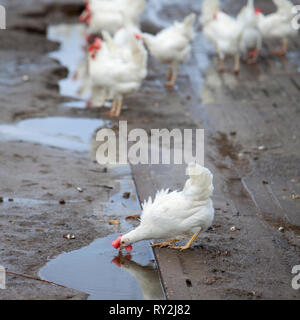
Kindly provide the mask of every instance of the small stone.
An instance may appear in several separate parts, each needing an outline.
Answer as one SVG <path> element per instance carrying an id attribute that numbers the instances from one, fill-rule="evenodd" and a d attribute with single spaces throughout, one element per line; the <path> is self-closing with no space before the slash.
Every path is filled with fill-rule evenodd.
<path id="1" fill-rule="evenodd" d="M 235 131 L 231 131 L 230 134 L 232 136 L 236 136 L 237 132 Z"/>
<path id="2" fill-rule="evenodd" d="M 264 180 L 261 182 L 266 185 L 270 183 L 269 182 Z"/>
<path id="3" fill-rule="evenodd" d="M 258 150 L 262 151 L 265 150 L 265 146 L 263 145 L 262 145 L 258 147 Z"/>
<path id="4" fill-rule="evenodd" d="M 232 226 L 230 229 L 231 232 L 234 232 L 238 229 L 234 226 Z"/>
<path id="5" fill-rule="evenodd" d="M 279 233 L 280 232 L 284 232 L 284 226 L 283 228 L 282 226 L 278 228 Z"/>
<path id="6" fill-rule="evenodd" d="M 9 202 L 13 202 L 15 200 L 13 198 L 9 198 L 8 200 Z"/>
<path id="7" fill-rule="evenodd" d="M 79 187 L 75 188 L 77 189 L 77 191 L 82 193 L 83 191 L 83 189 Z"/>
<path id="8" fill-rule="evenodd" d="M 112 225 L 120 225 L 120 220 L 109 220 L 109 224 Z"/>
<path id="9" fill-rule="evenodd" d="M 298 194 L 292 194 L 291 197 L 292 200 L 295 200 L 300 199 L 300 195 Z"/>
<path id="10" fill-rule="evenodd" d="M 29 80 L 29 76 L 27 75 L 23 75 L 23 79 L 22 77 L 23 81 L 28 81 Z"/>
<path id="11" fill-rule="evenodd" d="M 60 199 L 62 200 L 59 200 L 59 204 L 64 205 L 66 203 L 64 199 Z"/>
<path id="12" fill-rule="evenodd" d="M 129 199 L 130 197 L 130 192 L 124 192 L 123 195 L 124 200 L 125 199 Z"/>
<path id="13" fill-rule="evenodd" d="M 3 203 L 4 201 L 3 197 L 0 197 L 0 203 Z"/>
<path id="14" fill-rule="evenodd" d="M 63 236 L 65 239 L 70 240 L 74 240 L 76 238 L 74 234 L 67 234 Z"/>

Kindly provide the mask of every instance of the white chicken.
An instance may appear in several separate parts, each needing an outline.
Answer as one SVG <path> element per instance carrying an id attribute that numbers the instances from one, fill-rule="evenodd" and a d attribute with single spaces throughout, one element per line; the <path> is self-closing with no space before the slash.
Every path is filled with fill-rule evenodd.
<path id="1" fill-rule="evenodd" d="M 191 42 L 195 36 L 194 31 L 194 25 L 196 17 L 195 14 L 188 15 L 182 23 L 176 22 L 170 27 L 161 31 L 156 35 L 152 35 L 147 33 L 143 33 L 142 37 L 152 56 L 154 56 L 160 63 L 169 65 L 167 73 L 168 82 L 166 82 L 166 86 L 170 86 L 173 87 L 177 78 L 180 64 L 184 63 L 189 59 L 191 52 Z"/>
<path id="2" fill-rule="evenodd" d="M 104 42 L 97 38 L 96 43 L 90 47 L 91 56 L 89 62 L 89 73 L 95 87 L 98 87 L 105 97 L 112 96 L 114 100 L 111 112 L 110 113 L 111 116 L 119 116 L 121 112 L 124 96 L 138 91 L 141 86 L 142 80 L 147 76 L 147 53 L 140 41 L 133 36 L 130 40 L 130 46 L 131 54 L 128 54 L 128 50 L 119 48 L 114 44 L 113 40 L 108 33 L 104 32 L 104 38 L 108 41 Z"/>
<path id="3" fill-rule="evenodd" d="M 145 8 L 146 4 L 145 0 L 87 0 L 86 8 L 80 17 L 80 21 L 87 23 L 88 27 L 87 34 L 98 34 L 102 32 L 102 31 L 106 31 L 113 35 L 120 29 L 128 25 L 134 25 L 139 26 L 140 22 L 140 18 Z"/>
<path id="4" fill-rule="evenodd" d="M 163 190 L 157 193 L 153 202 L 150 196 L 149 200 L 144 202 L 140 225 L 134 230 L 120 237 L 111 244 L 116 248 L 131 250 L 131 245 L 136 242 L 143 240 L 164 239 L 171 239 L 167 241 L 155 244 L 152 246 L 169 247 L 176 249 L 185 250 L 190 248 L 200 233 L 206 231 L 212 224 L 214 217 L 214 210 L 211 198 L 213 191 L 213 176 L 209 170 L 195 163 L 190 163 L 187 169 L 188 174 L 190 178 L 186 182 L 182 192 L 174 191 L 169 193 L 169 190 Z M 183 246 L 175 246 L 174 243 L 191 236 L 193 237 Z"/>
<path id="5" fill-rule="evenodd" d="M 239 48 L 242 55 L 247 55 L 246 62 L 249 64 L 255 63 L 262 47 L 262 36 L 260 31 L 258 27 L 258 18 L 257 11 L 254 6 L 254 0 L 249 0 L 246 6 L 242 8 L 237 17 L 237 21 L 241 24 L 242 28 L 241 35 L 239 39 Z"/>
<path id="6" fill-rule="evenodd" d="M 225 71 L 225 67 L 224 60 L 227 55 L 234 56 L 234 67 L 233 72 L 238 75 L 240 68 L 240 58 L 241 54 L 248 54 L 250 59 L 247 60 L 248 63 L 252 63 L 256 62 L 257 57 L 262 45 L 262 37 L 258 27 L 258 18 L 254 6 L 254 0 L 249 0 L 246 6 L 242 8 L 236 19 L 219 10 L 219 0 L 204 0 L 200 21 L 203 26 L 203 32 L 206 38 L 214 45 L 219 57 L 219 71 Z"/>
<path id="7" fill-rule="evenodd" d="M 264 15 L 259 11 L 258 16 L 259 20 L 258 25 L 264 39 L 281 39 L 282 43 L 281 47 L 273 52 L 274 54 L 282 56 L 286 54 L 288 46 L 288 42 L 289 38 L 297 36 L 297 30 L 293 28 L 292 24 L 292 20 L 295 15 L 293 11 L 293 3 L 288 0 L 273 0 L 273 1 L 277 8 L 276 12 L 268 15 Z"/>
<path id="8" fill-rule="evenodd" d="M 120 29 L 116 32 L 113 38 L 113 42 L 115 46 L 123 51 L 122 54 L 126 56 L 127 55 L 131 56 L 132 54 L 131 40 L 133 36 L 138 40 L 141 40 L 141 31 L 135 26 L 131 25 Z M 104 39 L 106 34 L 106 39 L 109 43 L 111 41 L 111 37 L 108 35 L 104 31 Z M 143 45 L 142 41 L 139 42 Z"/>
<path id="9" fill-rule="evenodd" d="M 202 14 L 200 18 L 200 21 L 203 27 L 203 33 L 206 38 L 213 44 L 218 54 L 219 58 L 219 71 L 225 71 L 225 66 L 224 62 L 227 55 L 234 56 L 235 60 L 234 69 L 234 73 L 238 73 L 240 68 L 240 50 L 239 41 L 242 30 L 242 24 L 238 23 L 237 19 L 236 19 L 221 11 L 219 7 L 219 0 L 204 0 L 202 8 Z"/>

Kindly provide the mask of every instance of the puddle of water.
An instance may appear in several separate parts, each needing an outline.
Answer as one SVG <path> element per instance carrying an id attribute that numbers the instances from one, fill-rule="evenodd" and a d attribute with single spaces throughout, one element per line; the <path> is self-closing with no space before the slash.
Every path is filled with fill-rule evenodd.
<path id="1" fill-rule="evenodd" d="M 122 257 L 118 257 L 117 251 L 112 248 L 110 241 L 117 238 L 120 234 L 115 234 L 104 238 L 98 239 L 88 246 L 72 252 L 62 254 L 50 262 L 40 270 L 39 276 L 43 279 L 57 283 L 89 294 L 89 300 L 117 300 L 158 299 L 164 299 L 157 270 L 151 261 L 153 259 L 150 247 L 147 249 L 147 243 L 143 242 L 135 244 L 132 256 Z"/>
<path id="2" fill-rule="evenodd" d="M 24 198 L 17 198 L 14 197 L 10 198 L 2 198 L 2 202 L 0 204 L 2 206 L 6 204 L 16 205 L 15 204 L 26 206 L 39 205 L 51 205 L 58 204 L 58 201 L 54 200 L 43 200 Z M 85 202 L 82 200 L 67 200 L 65 204 L 66 205 L 69 203 L 80 203 Z"/>
<path id="3" fill-rule="evenodd" d="M 291 51 L 293 52 L 289 52 L 288 51 L 287 56 L 291 63 L 295 65 L 297 67 L 297 71 L 300 72 L 300 52 L 298 51 Z"/>
<path id="4" fill-rule="evenodd" d="M 117 226 L 109 227 L 119 233 L 102 238 L 96 240 L 88 246 L 72 252 L 62 254 L 42 268 L 39 274 L 42 279 L 54 282 L 90 294 L 89 299 L 155 299 L 162 300 L 164 296 L 154 258 L 153 253 L 148 241 L 142 241 L 133 245 L 133 250 L 129 255 L 119 256 L 117 251 L 111 245 L 111 240 L 115 240 L 120 234 L 124 234 L 134 227 L 129 221 L 126 221 L 126 216 L 140 213 L 141 209 L 138 201 L 136 189 L 132 176 L 131 170 L 129 165 L 122 166 L 107 166 L 111 178 L 119 183 L 119 187 L 112 190 L 108 189 L 109 196 L 105 203 L 94 202 L 94 215 L 96 219 L 101 220 L 108 226 L 108 220 L 113 219 L 119 219 L 121 223 Z M 131 194 L 127 199 L 122 196 L 126 192 Z"/>
<path id="5" fill-rule="evenodd" d="M 78 92 L 82 89 L 83 82 L 87 80 L 87 75 L 84 69 L 86 56 L 83 50 L 83 46 L 85 45 L 85 28 L 83 24 L 61 24 L 59 25 L 50 25 L 47 30 L 47 37 L 49 40 L 59 42 L 60 46 L 59 50 L 50 53 L 49 56 L 59 61 L 64 66 L 68 68 L 69 72 L 68 77 L 60 81 L 59 82 L 60 91 L 61 95 L 80 99 L 80 100 L 64 103 L 63 106 L 69 107 L 86 108 L 86 102 L 89 98 L 89 90 L 81 94 Z M 78 77 L 76 80 L 74 77 L 77 72 Z"/>
<path id="6" fill-rule="evenodd" d="M 56 147 L 79 151 L 85 151 L 89 150 L 90 141 L 94 133 L 99 129 L 110 123 L 99 119 L 72 118 L 58 117 L 49 117 L 47 118 L 43 118 L 29 119 L 22 121 L 15 125 L 0 125 L 0 140 L 5 141 L 14 141 L 18 140 L 34 142 Z"/>

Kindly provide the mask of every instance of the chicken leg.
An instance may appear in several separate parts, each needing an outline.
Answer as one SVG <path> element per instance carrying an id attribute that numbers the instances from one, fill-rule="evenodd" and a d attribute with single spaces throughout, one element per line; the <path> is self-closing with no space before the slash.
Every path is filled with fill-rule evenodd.
<path id="1" fill-rule="evenodd" d="M 240 54 L 236 54 L 234 57 L 234 68 L 233 72 L 234 74 L 238 75 L 240 71 Z"/>
<path id="2" fill-rule="evenodd" d="M 165 86 L 170 87 L 174 87 L 176 80 L 178 76 L 178 71 L 176 70 L 177 71 L 173 71 L 172 74 L 170 81 L 166 82 L 165 85 Z"/>
<path id="3" fill-rule="evenodd" d="M 117 106 L 117 110 L 115 114 L 116 117 L 119 117 L 120 116 L 123 104 L 123 100 L 122 99 L 118 101 Z"/>
<path id="4" fill-rule="evenodd" d="M 153 247 L 158 247 L 163 248 L 168 247 L 178 241 L 180 240 L 168 240 L 170 241 L 156 243 L 151 245 Z"/>
<path id="5" fill-rule="evenodd" d="M 172 68 L 169 66 L 166 73 L 166 79 L 169 81 L 171 79 L 172 75 Z"/>
<path id="6" fill-rule="evenodd" d="M 226 70 L 225 63 L 224 59 L 220 58 L 219 57 L 218 66 L 218 71 L 221 72 L 225 72 Z"/>
<path id="7" fill-rule="evenodd" d="M 179 250 L 181 251 L 186 250 L 190 248 L 191 248 L 193 242 L 196 240 L 200 233 L 200 230 L 199 232 L 194 234 L 188 242 L 183 246 L 176 246 L 174 245 L 170 248 Z"/>
<path id="8" fill-rule="evenodd" d="M 288 46 L 288 39 L 284 38 L 282 41 L 282 43 L 281 47 L 271 52 L 273 54 L 279 56 L 285 56 L 287 52 Z"/>
<path id="9" fill-rule="evenodd" d="M 115 116 L 117 108 L 117 104 L 118 104 L 117 100 L 114 100 L 113 103 L 112 107 L 109 113 L 110 116 Z"/>

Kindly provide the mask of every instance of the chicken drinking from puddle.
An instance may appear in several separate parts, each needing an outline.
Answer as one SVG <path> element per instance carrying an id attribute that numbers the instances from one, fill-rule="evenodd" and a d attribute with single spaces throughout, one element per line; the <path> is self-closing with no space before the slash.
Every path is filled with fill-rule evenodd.
<path id="1" fill-rule="evenodd" d="M 120 250 L 125 249 L 131 251 L 132 245 L 136 242 L 144 240 L 166 239 L 167 241 L 154 244 L 153 247 L 157 246 L 162 247 L 170 247 L 174 249 L 185 250 L 190 248 L 200 233 L 206 231 L 212 224 L 214 217 L 214 210 L 211 198 L 213 191 L 213 175 L 208 169 L 194 163 L 190 163 L 187 169 L 189 177 L 182 191 L 177 191 L 169 192 L 169 190 L 158 191 L 153 202 L 150 196 L 149 200 L 144 202 L 140 225 L 132 231 L 124 235 L 122 235 L 116 240 L 112 242 L 113 247 Z M 189 241 L 183 246 L 174 246 L 175 242 L 188 238 L 191 237 Z"/>

